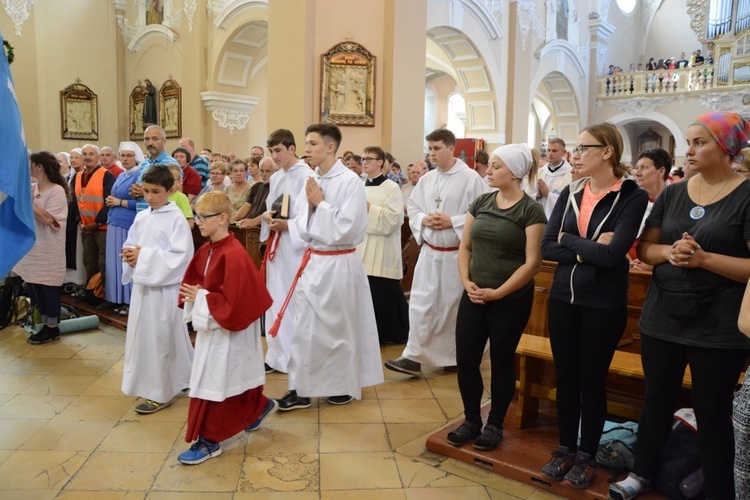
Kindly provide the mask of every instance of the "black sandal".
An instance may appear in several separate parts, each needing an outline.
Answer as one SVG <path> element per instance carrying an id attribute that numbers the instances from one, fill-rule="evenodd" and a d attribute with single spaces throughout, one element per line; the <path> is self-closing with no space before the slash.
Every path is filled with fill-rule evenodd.
<path id="1" fill-rule="evenodd" d="M 447 443 L 453 446 L 458 447 L 462 446 L 481 434 L 482 424 L 480 423 L 476 424 L 464 421 L 458 428 L 448 434 L 446 438 Z"/>

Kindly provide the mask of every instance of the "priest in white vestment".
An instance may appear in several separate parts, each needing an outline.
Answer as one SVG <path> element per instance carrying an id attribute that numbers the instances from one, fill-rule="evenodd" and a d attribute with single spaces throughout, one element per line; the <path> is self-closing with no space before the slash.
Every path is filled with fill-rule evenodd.
<path id="1" fill-rule="evenodd" d="M 420 375 L 422 363 L 437 366 L 453 368 L 456 364 L 455 330 L 457 309 L 463 289 L 458 270 L 457 257 L 466 215 L 470 204 L 479 195 L 487 191 L 487 186 L 480 176 L 460 159 L 453 157 L 456 137 L 448 129 L 438 129 L 427 136 L 431 162 L 438 167 L 424 175 L 417 184 L 407 204 L 410 227 L 415 238 L 422 247 L 415 269 L 409 304 L 409 339 L 401 357 L 384 363 L 387 369 L 415 376 Z"/>
<path id="2" fill-rule="evenodd" d="M 568 184 L 572 183 L 572 167 L 565 159 L 566 150 L 564 141 L 560 138 L 553 138 L 549 140 L 547 150 L 547 163 L 538 170 L 536 183 L 530 186 L 525 178 L 521 188 L 530 196 L 538 201 L 544 209 L 546 217 L 549 219 L 556 203 L 561 193 Z"/>
<path id="3" fill-rule="evenodd" d="M 289 130 L 279 129 L 270 134 L 267 144 L 273 160 L 280 169 L 270 177 L 270 191 L 266 200 L 267 212 L 261 217 L 261 241 L 269 241 L 264 259 L 266 286 L 274 302 L 266 312 L 266 327 L 273 325 L 301 262 L 305 244 L 300 238 L 294 223 L 299 208 L 296 199 L 303 187 L 306 179 L 315 174 L 306 163 L 295 156 L 296 146 L 293 134 Z M 279 325 L 278 335 L 274 336 L 267 335 L 266 340 L 268 347 L 265 362 L 268 367 L 279 372 L 287 373 L 291 340 L 294 329 L 294 304 L 290 301 L 285 315 Z M 271 212 L 273 204 L 282 195 L 288 195 L 290 202 L 288 219 L 284 220 Z M 277 233 L 268 240 L 273 231 Z"/>

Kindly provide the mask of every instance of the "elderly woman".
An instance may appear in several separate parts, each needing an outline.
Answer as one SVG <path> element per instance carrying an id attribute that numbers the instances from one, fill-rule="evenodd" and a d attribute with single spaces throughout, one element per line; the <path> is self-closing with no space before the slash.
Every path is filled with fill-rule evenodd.
<path id="1" fill-rule="evenodd" d="M 194 208 L 196 200 L 206 192 L 215 191 L 224 191 L 226 186 L 225 183 L 225 178 L 230 172 L 227 164 L 222 161 L 215 161 L 211 163 L 209 171 L 209 181 L 194 200 L 190 203 Z"/>
<path id="2" fill-rule="evenodd" d="M 193 168 L 190 164 L 192 158 L 189 150 L 184 147 L 178 147 L 172 152 L 172 156 L 177 162 L 182 170 L 182 192 L 187 195 L 189 202 L 192 203 L 201 192 L 203 188 L 200 174 Z"/>
<path id="3" fill-rule="evenodd" d="M 626 170 L 621 162 L 623 139 L 617 128 L 610 122 L 587 127 L 581 132 L 573 149 L 573 161 L 582 177 L 564 189 L 551 215 L 542 243 L 543 258 L 558 262 L 550 293 L 548 312 L 550 339 L 557 376 L 557 407 L 560 447 L 541 471 L 544 476 L 556 481 L 563 480 L 572 487 L 587 488 L 597 472 L 595 457 L 606 416 L 607 404 L 605 387 L 609 366 L 627 322 L 627 301 L 629 265 L 626 254 L 635 240 L 648 202 L 648 195 L 631 179 L 625 177 Z"/>
<path id="4" fill-rule="evenodd" d="M 670 154 L 666 151 L 660 148 L 647 150 L 640 153 L 635 167 L 632 171 L 633 176 L 640 187 L 648 193 L 649 197 L 649 202 L 641 224 L 639 232 L 639 238 L 645 225 L 646 220 L 653 206 L 654 202 L 666 186 L 672 164 L 672 159 Z M 635 244 L 629 252 L 630 265 L 631 269 L 639 271 L 651 272 L 653 268 L 637 259 Z"/>
<path id="5" fill-rule="evenodd" d="M 737 321 L 745 285 L 750 277 L 750 182 L 731 168 L 733 162 L 747 142 L 750 124 L 735 113 L 721 111 L 701 115 L 687 130 L 687 159 L 696 175 L 684 182 L 667 186 L 655 203 L 638 246 L 638 258 L 654 268 L 639 324 L 642 337 L 641 352 L 646 384 L 644 406 L 640 419 L 634 471 L 625 479 L 611 486 L 609 498 L 628 499 L 647 489 L 658 471 L 662 451 L 670 434 L 672 420 L 686 366 L 690 367 L 692 378 L 691 398 L 699 428 L 699 450 L 705 481 L 705 497 L 718 499 L 747 498 L 735 495 L 733 475 L 734 441 L 731 418 L 733 391 L 750 353 L 750 340 L 739 331 Z"/>
<path id="6" fill-rule="evenodd" d="M 489 159 L 487 177 L 489 186 L 497 190 L 479 196 L 469 207 L 458 255 L 459 272 L 465 291 L 459 304 L 456 328 L 458 383 L 465 411 L 465 422 L 447 435 L 447 443 L 460 447 L 476 437 L 472 447 L 485 451 L 494 449 L 503 438 L 502 424 L 515 390 L 514 356 L 516 348 L 529 318 L 534 296 L 534 275 L 542 268 L 541 243 L 546 221 L 543 207 L 521 189 L 522 180 L 534 185 L 539 158 L 526 144 L 510 144 L 495 149 Z M 480 408 L 484 387 L 480 366 L 488 339 L 490 343 L 491 380 L 491 410 L 483 432 Z"/>
<path id="7" fill-rule="evenodd" d="M 140 170 L 138 166 L 144 159 L 143 152 L 135 142 L 121 142 L 118 149 L 120 161 L 125 171 L 116 180 L 111 191 L 111 195 L 105 199 L 105 203 L 110 209 L 108 215 L 108 226 L 106 242 L 106 263 L 105 296 L 106 302 L 97 307 L 102 309 L 115 308 L 115 312 L 124 316 L 128 315 L 132 284 L 122 285 L 122 260 L 121 256 L 123 244 L 136 215 L 136 200 L 132 198 L 129 192 L 132 185 L 137 182 Z"/>
<path id="8" fill-rule="evenodd" d="M 36 186 L 32 185 L 33 206 L 36 236 L 35 244 L 14 268 L 14 272 L 22 277 L 31 287 L 43 324 L 42 329 L 27 339 L 30 344 L 41 344 L 60 339 L 60 333 L 58 325 L 61 308 L 61 301 L 58 288 L 62 285 L 65 272 L 65 230 L 68 211 L 67 202 L 68 186 L 61 174 L 57 158 L 50 152 L 39 152 L 31 155 L 30 160 L 31 177 L 37 180 Z"/>
<path id="9" fill-rule="evenodd" d="M 232 184 L 226 187 L 225 191 L 229 197 L 232 207 L 232 217 L 234 217 L 239 210 L 244 204 L 248 197 L 251 186 L 247 181 L 247 165 L 244 160 L 236 160 L 231 163 L 231 176 Z"/>
<path id="10" fill-rule="evenodd" d="M 404 220 L 403 199 L 398 184 L 386 178 L 381 169 L 385 161 L 385 152 L 379 147 L 366 147 L 362 155 L 364 171 L 368 178 L 365 183 L 367 202 L 368 222 L 364 239 L 357 249 L 363 261 L 368 279 L 374 308 L 379 340 L 381 344 L 402 344 L 407 341 L 409 330 L 408 307 L 400 282 L 403 276 L 401 248 L 401 227 Z"/>
<path id="11" fill-rule="evenodd" d="M 61 174 L 66 181 L 70 185 L 71 180 L 75 174 L 75 170 L 71 167 L 70 162 L 70 154 L 66 152 L 59 152 L 56 156 L 60 169 Z"/>

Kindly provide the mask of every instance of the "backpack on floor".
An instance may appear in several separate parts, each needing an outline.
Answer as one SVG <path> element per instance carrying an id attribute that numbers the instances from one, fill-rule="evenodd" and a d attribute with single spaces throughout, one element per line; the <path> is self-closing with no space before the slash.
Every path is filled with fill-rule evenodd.
<path id="1" fill-rule="evenodd" d="M 23 280 L 19 277 L 13 277 L 7 276 L 0 286 L 0 329 L 4 328 L 14 323 L 19 318 L 17 304 L 23 296 Z"/>
<path id="2" fill-rule="evenodd" d="M 596 462 L 603 466 L 615 469 L 625 469 L 632 470 L 634 464 L 635 454 L 635 447 L 637 439 L 638 424 L 630 421 L 622 423 L 606 421 L 604 427 L 596 455 Z"/>

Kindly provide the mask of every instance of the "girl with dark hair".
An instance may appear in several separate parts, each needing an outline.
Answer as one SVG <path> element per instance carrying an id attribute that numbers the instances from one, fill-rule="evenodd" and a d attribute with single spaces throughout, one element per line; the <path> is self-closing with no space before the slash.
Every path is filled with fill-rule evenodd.
<path id="1" fill-rule="evenodd" d="M 37 183 L 32 183 L 32 190 L 36 237 L 35 244 L 14 268 L 14 272 L 19 275 L 31 286 L 43 323 L 42 329 L 27 339 L 30 344 L 42 344 L 59 339 L 60 334 L 58 326 L 61 307 L 61 302 L 58 288 L 62 285 L 65 272 L 65 230 L 68 211 L 67 184 L 61 173 L 57 158 L 50 152 L 38 152 L 30 156 L 30 173 Z"/>
<path id="2" fill-rule="evenodd" d="M 648 202 L 648 195 L 631 179 L 625 177 L 626 169 L 621 162 L 623 139 L 617 128 L 611 122 L 586 127 L 578 137 L 573 152 L 573 161 L 583 177 L 564 188 L 551 215 L 542 243 L 543 258 L 558 262 L 549 297 L 549 333 L 557 376 L 557 407 L 560 447 L 541 471 L 544 476 L 557 481 L 563 481 L 576 488 L 587 488 L 597 473 L 595 456 L 606 417 L 606 380 L 610 363 L 626 325 L 629 264 L 626 255 L 635 239 Z M 578 441 L 580 421 L 580 446 Z"/>

